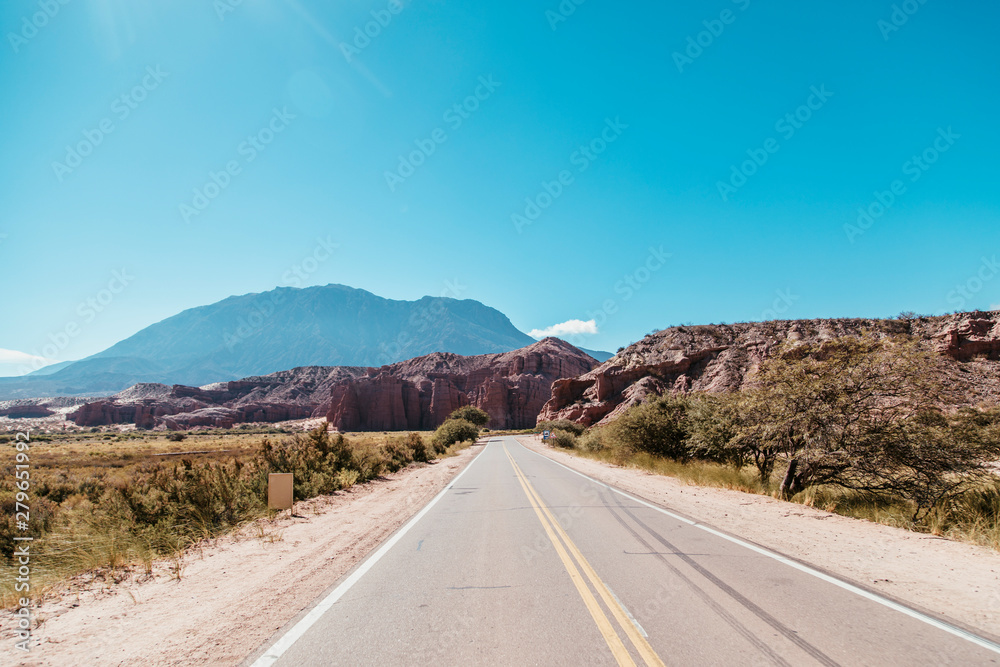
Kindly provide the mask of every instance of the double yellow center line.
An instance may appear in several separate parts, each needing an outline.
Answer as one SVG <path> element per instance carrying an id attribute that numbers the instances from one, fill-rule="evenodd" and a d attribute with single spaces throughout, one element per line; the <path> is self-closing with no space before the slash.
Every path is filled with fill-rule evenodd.
<path id="1" fill-rule="evenodd" d="M 510 461 L 515 473 L 546 533 L 602 635 L 619 665 L 632 667 L 636 665 L 631 655 L 581 574 L 581 570 L 618 623 L 647 666 L 663 667 L 665 665 L 634 624 L 621 604 L 597 574 L 545 505 L 504 445 L 504 451 Z"/>

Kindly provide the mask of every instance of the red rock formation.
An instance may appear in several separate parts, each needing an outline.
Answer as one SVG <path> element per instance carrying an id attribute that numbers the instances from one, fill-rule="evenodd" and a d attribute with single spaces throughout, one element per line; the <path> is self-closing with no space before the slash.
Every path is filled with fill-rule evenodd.
<path id="1" fill-rule="evenodd" d="M 786 341 L 820 342 L 836 337 L 869 333 L 879 336 L 912 335 L 925 341 L 926 345 L 960 362 L 967 362 L 964 369 L 955 368 L 951 381 L 970 402 L 996 402 L 1000 397 L 997 366 L 989 361 L 1000 358 L 1000 312 L 979 312 L 936 317 L 888 320 L 843 319 L 790 321 L 675 327 L 649 335 L 593 370 L 576 377 L 558 380 L 553 384 L 551 397 L 540 412 L 539 420 L 568 419 L 588 425 L 609 422 L 630 406 L 641 402 L 649 396 L 672 392 L 705 391 L 714 392 L 740 389 L 756 367 Z"/>
<path id="2" fill-rule="evenodd" d="M 509 353 L 467 357 L 438 353 L 378 368 L 336 367 L 306 367 L 269 375 L 200 387 L 138 384 L 115 396 L 84 404 L 68 417 L 81 426 L 99 426 L 117 423 L 134 423 L 145 428 L 187 429 L 194 427 L 230 427 L 238 423 L 267 422 L 326 416 L 343 431 L 380 430 L 417 430 L 437 427 L 454 409 L 469 404 L 481 406 L 490 414 L 492 428 L 521 428 L 533 426 L 540 408 L 549 397 L 553 379 L 584 373 L 597 365 L 595 360 L 565 342 L 550 338 Z"/>
<path id="3" fill-rule="evenodd" d="M 84 404 L 67 417 L 80 426 L 100 426 L 119 423 L 133 423 L 142 428 L 168 427 L 175 430 L 199 426 L 226 428 L 238 423 L 255 422 L 274 422 L 325 415 L 329 408 L 330 387 L 345 378 L 366 373 L 366 369 L 353 367 L 303 367 L 269 375 L 216 384 L 200 388 L 175 385 L 138 384 L 109 398 Z"/>
<path id="4" fill-rule="evenodd" d="M 57 414 L 43 405 L 20 405 L 8 408 L 0 409 L 0 416 L 5 416 L 14 419 L 25 419 L 42 418 Z"/>
<path id="5" fill-rule="evenodd" d="M 964 317 L 958 321 L 953 323 L 940 335 L 938 348 L 941 352 L 959 360 L 966 361 L 976 356 L 986 356 L 996 359 L 1000 349 L 1000 320 L 995 313 L 976 313 Z"/>
<path id="6" fill-rule="evenodd" d="M 506 353 L 465 357 L 448 353 L 437 353 L 374 369 L 367 376 L 349 379 L 333 387 L 331 405 L 327 418 L 330 424 L 343 431 L 368 430 L 406 430 L 431 429 L 441 424 L 452 411 L 465 405 L 480 407 L 490 415 L 489 428 L 527 428 L 534 425 L 539 411 L 550 396 L 553 380 L 587 372 L 597 364 L 593 358 L 561 340 L 549 338 L 521 349 Z"/>

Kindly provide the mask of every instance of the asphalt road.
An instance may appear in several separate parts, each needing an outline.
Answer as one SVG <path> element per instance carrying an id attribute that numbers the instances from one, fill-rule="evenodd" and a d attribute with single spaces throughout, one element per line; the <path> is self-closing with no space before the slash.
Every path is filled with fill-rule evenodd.
<path id="1" fill-rule="evenodd" d="M 527 449 L 510 437 L 494 439 L 449 487 L 308 612 L 274 638 L 254 666 L 371 665 L 1000 665 L 1000 646 L 834 578 L 610 489 Z"/>

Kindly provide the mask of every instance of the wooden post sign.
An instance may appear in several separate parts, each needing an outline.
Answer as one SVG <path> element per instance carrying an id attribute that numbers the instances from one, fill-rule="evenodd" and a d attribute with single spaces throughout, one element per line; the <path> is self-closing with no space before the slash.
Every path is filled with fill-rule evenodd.
<path id="1" fill-rule="evenodd" d="M 269 473 L 268 480 L 268 507 L 275 509 L 291 509 L 293 505 L 293 473 Z"/>

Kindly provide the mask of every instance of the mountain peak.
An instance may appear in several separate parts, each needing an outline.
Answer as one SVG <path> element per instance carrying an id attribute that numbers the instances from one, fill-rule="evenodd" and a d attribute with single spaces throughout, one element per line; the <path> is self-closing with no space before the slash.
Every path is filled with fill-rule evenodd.
<path id="1" fill-rule="evenodd" d="M 232 296 L 209 305 L 191 308 L 148 327 L 105 350 L 41 378 L 14 378 L 0 382 L 0 397 L 67 395 L 113 393 L 140 382 L 198 386 L 250 376 L 258 376 L 301 366 L 344 366 L 377 367 L 435 352 L 447 352 L 466 356 L 508 352 L 536 342 L 517 329 L 502 312 L 471 299 L 426 296 L 413 301 L 387 299 L 362 289 L 333 283 L 302 288 L 279 287 L 269 291 Z"/>

